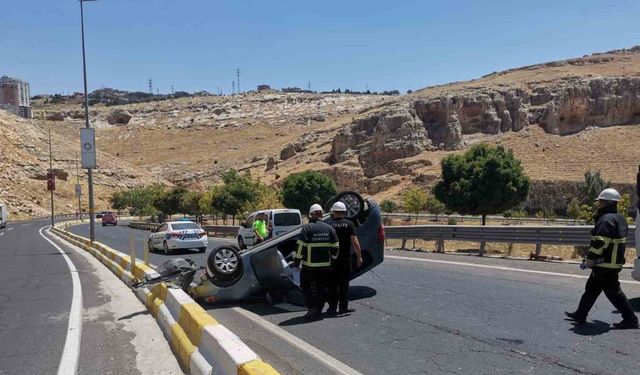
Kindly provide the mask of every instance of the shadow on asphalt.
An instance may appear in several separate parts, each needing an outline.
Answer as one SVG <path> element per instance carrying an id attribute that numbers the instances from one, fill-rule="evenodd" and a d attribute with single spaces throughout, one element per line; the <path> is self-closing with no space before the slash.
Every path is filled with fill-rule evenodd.
<path id="1" fill-rule="evenodd" d="M 629 301 L 633 310 L 636 312 L 640 312 L 640 297 L 635 297 L 637 298 L 633 298 L 629 299 Z"/>
<path id="2" fill-rule="evenodd" d="M 168 253 L 170 254 L 166 254 L 161 250 L 156 250 L 150 253 L 154 254 L 154 255 L 171 257 L 179 255 L 192 255 L 203 254 L 196 250 L 190 250 L 181 249 L 177 250 L 173 250 Z"/>
<path id="3" fill-rule="evenodd" d="M 144 315 L 149 315 L 149 311 L 147 310 L 140 310 L 142 311 L 135 312 L 118 318 L 118 321 L 130 319 L 137 316 Z"/>
<path id="4" fill-rule="evenodd" d="M 573 326 L 570 330 L 579 335 L 586 336 L 595 336 L 603 334 L 609 332 L 611 329 L 609 323 L 597 320 L 592 321 L 594 322 L 581 323 L 583 324 L 572 322 Z"/>
<path id="5" fill-rule="evenodd" d="M 373 297 L 377 295 L 377 291 L 371 287 L 365 286 L 350 286 L 349 291 L 349 300 L 354 301 Z"/>

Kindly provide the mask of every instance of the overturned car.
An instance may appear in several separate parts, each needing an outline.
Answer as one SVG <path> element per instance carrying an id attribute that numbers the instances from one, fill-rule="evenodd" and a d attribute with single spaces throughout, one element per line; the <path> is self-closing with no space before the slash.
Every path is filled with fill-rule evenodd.
<path id="1" fill-rule="evenodd" d="M 172 265 L 174 275 L 180 275 L 178 285 L 184 289 L 196 300 L 203 303 L 224 302 L 266 297 L 270 300 L 273 296 L 284 297 L 299 294 L 299 271 L 292 263 L 301 229 L 298 227 L 283 235 L 266 241 L 256 246 L 244 251 L 233 245 L 222 246 L 214 249 L 208 256 L 204 272 L 200 276 L 198 280 L 193 280 L 195 267 L 192 263 L 184 263 L 181 270 Z M 380 209 L 372 199 L 363 199 L 359 194 L 352 192 L 342 192 L 328 202 L 327 207 L 340 200 L 348 207 L 346 217 L 354 222 L 362 250 L 363 264 L 359 268 L 355 266 L 355 255 L 352 253 L 353 271 L 350 279 L 354 279 L 382 263 L 384 258 L 384 231 Z"/>

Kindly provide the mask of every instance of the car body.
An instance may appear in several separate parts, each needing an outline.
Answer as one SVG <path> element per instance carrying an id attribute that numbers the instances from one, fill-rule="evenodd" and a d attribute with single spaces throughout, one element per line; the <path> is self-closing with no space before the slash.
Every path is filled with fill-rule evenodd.
<path id="1" fill-rule="evenodd" d="M 166 254 L 176 250 L 181 250 L 196 249 L 201 253 L 205 252 L 208 245 L 208 240 L 207 233 L 196 223 L 192 221 L 173 221 L 163 223 L 156 230 L 151 233 L 148 242 L 148 247 L 149 251 L 161 250 Z"/>
<path id="2" fill-rule="evenodd" d="M 8 210 L 6 205 L 4 204 L 0 204 L 0 228 L 5 228 L 7 224 L 8 218 Z"/>
<path id="3" fill-rule="evenodd" d="M 300 236 L 301 228 L 297 228 L 278 237 L 270 239 L 242 252 L 234 246 L 222 246 L 212 250 L 207 259 L 206 272 L 187 290 L 196 300 L 207 303 L 218 301 L 235 301 L 255 297 L 263 297 L 274 291 L 288 293 L 292 291 L 299 294 L 299 284 L 298 269 L 293 266 L 293 256 L 297 248 L 297 241 Z M 356 232 L 362 248 L 363 264 L 360 268 L 354 266 L 351 280 L 370 270 L 383 262 L 384 256 L 384 231 L 380 209 L 372 199 L 363 200 L 358 194 L 351 192 L 339 193 L 327 206 L 339 200 L 348 205 L 347 218 L 353 221 L 356 226 Z M 355 265 L 355 258 L 352 253 L 352 260 Z"/>
<path id="4" fill-rule="evenodd" d="M 263 213 L 267 215 L 267 220 L 266 224 L 269 231 L 269 238 L 274 238 L 302 226 L 302 216 L 299 210 L 282 208 L 283 209 L 273 209 L 258 211 L 251 214 L 247 217 L 246 221 L 242 223 L 238 231 L 237 239 L 239 248 L 244 249 L 250 246 L 254 246 L 256 241 L 256 236 L 253 227 L 253 225 L 258 214 Z"/>
<path id="5" fill-rule="evenodd" d="M 102 215 L 101 221 L 102 219 L 102 226 L 111 225 L 117 226 L 117 217 L 116 213 L 108 212 L 107 212 Z"/>

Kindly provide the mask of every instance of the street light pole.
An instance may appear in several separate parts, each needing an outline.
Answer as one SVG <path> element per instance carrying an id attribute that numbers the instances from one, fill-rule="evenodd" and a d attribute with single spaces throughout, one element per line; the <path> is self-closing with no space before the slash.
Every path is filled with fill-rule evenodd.
<path id="1" fill-rule="evenodd" d="M 85 125 L 86 128 L 90 128 L 88 102 L 87 78 L 86 61 L 85 48 L 84 25 L 83 2 L 88 1 L 96 1 L 94 0 L 80 0 L 81 20 L 82 49 L 83 65 L 84 87 Z M 93 173 L 92 168 L 88 168 L 88 185 L 89 207 L 90 237 L 92 243 L 95 239 L 95 226 L 94 203 L 93 178 Z"/>

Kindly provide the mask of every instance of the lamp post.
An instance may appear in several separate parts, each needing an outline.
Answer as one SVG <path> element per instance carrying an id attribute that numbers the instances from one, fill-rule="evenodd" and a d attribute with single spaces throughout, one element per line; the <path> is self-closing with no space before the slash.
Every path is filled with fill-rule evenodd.
<path id="1" fill-rule="evenodd" d="M 87 78 L 85 48 L 84 27 L 84 22 L 83 3 L 87 1 L 97 1 L 95 0 L 80 0 L 81 20 L 82 50 L 83 66 L 84 90 L 85 121 L 85 127 L 90 128 L 88 103 Z M 88 185 L 89 207 L 90 237 L 92 243 L 95 239 L 95 225 L 94 202 L 93 179 L 93 173 L 92 168 L 88 168 Z"/>

